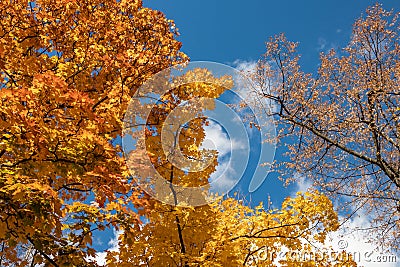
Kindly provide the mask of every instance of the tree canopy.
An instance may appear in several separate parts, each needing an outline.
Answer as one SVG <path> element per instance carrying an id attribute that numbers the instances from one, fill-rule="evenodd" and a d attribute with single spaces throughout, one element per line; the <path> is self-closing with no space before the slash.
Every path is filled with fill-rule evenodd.
<path id="1" fill-rule="evenodd" d="M 262 257 L 266 249 L 279 250 L 283 247 L 295 250 L 311 250 L 313 244 L 324 242 L 327 233 L 338 229 L 338 217 L 328 197 L 316 191 L 298 194 L 285 200 L 279 210 L 261 206 L 251 208 L 238 199 L 225 197 L 198 207 L 182 207 L 174 198 L 172 204 L 159 201 L 149 196 L 140 186 L 125 162 L 122 149 L 118 141 L 123 133 L 124 116 L 132 97 L 143 83 L 157 73 L 171 66 L 187 62 L 188 57 L 180 51 L 181 43 L 175 39 L 178 34 L 173 21 L 167 19 L 161 12 L 143 7 L 141 1 L 88 0 L 84 1 L 59 0 L 55 1 L 44 0 L 30 1 L 0 1 L 0 153 L 0 266 L 98 266 L 92 235 L 108 228 L 120 230 L 118 251 L 107 251 L 107 266 L 244 266 L 269 266 L 278 264 L 273 257 Z M 184 102 L 197 97 L 216 98 L 230 87 L 229 76 L 222 84 L 206 70 L 197 69 L 190 73 L 209 77 L 214 83 L 198 83 L 189 79 L 184 84 L 161 96 L 146 121 L 145 154 L 159 174 L 171 184 L 183 186 L 208 186 L 210 176 L 217 166 L 216 151 L 207 151 L 210 158 L 209 165 L 200 171 L 192 172 L 175 168 L 161 141 L 162 129 L 172 111 Z M 181 153 L 195 162 L 202 157 L 201 144 L 204 139 L 207 120 L 201 117 L 202 110 L 213 108 L 212 102 L 202 102 L 194 112 L 199 116 L 173 132 Z M 282 266 L 355 266 L 353 259 L 331 262 L 326 258 L 301 262 L 289 257 L 281 259 Z M 136 153 L 125 156 L 128 163 L 141 165 Z M 177 196 L 172 188 L 168 196 Z"/>
<path id="2" fill-rule="evenodd" d="M 296 176 L 305 176 L 311 179 L 316 187 L 332 196 L 339 197 L 345 212 L 350 216 L 358 212 L 364 212 L 370 218 L 373 230 L 378 232 L 379 241 L 394 249 L 398 249 L 400 218 L 400 141 L 399 137 L 400 121 L 400 89 L 399 84 L 400 56 L 398 15 L 384 10 L 380 3 L 368 8 L 365 15 L 355 22 L 350 43 L 341 50 L 332 49 L 327 53 L 321 53 L 321 62 L 316 76 L 302 71 L 296 50 L 297 44 L 287 40 L 283 34 L 276 36 L 267 42 L 265 55 L 258 63 L 257 70 L 252 76 L 260 94 L 269 100 L 274 107 L 268 115 L 277 118 L 280 130 L 278 139 L 286 141 L 287 153 L 291 160 L 284 165 L 291 175 L 287 176 L 289 183 Z"/>
<path id="3" fill-rule="evenodd" d="M 138 187 L 128 179 L 128 171 L 121 155 L 121 147 L 111 142 L 121 133 L 122 119 L 127 105 L 133 93 L 148 77 L 169 66 L 186 61 L 188 57 L 179 51 L 181 44 L 175 38 L 174 23 L 158 11 L 142 7 L 141 1 L 38 1 L 33 2 L 23 1 L 1 1 L 0 6 L 0 99 L 1 103 L 0 118 L 0 238 L 2 242 L 1 266 L 11 263 L 18 265 L 28 265 L 22 256 L 28 250 L 32 251 L 35 263 L 49 262 L 56 266 L 67 265 L 75 266 L 84 264 L 86 255 L 95 255 L 92 246 L 92 232 L 121 222 L 137 224 L 140 215 L 132 208 L 127 207 L 128 202 L 138 210 L 143 209 L 145 198 Z"/>

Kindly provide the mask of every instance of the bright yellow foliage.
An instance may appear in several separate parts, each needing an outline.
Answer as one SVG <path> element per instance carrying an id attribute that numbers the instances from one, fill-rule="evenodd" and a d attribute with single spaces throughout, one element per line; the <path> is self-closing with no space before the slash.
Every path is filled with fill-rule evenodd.
<path id="1" fill-rule="evenodd" d="M 314 193 L 300 193 L 294 198 L 286 198 L 280 210 L 265 210 L 261 204 L 255 208 L 250 208 L 241 202 L 231 198 L 221 199 L 209 205 L 192 208 L 175 207 L 156 202 L 152 211 L 148 216 L 149 222 L 142 226 L 139 232 L 128 227 L 119 238 L 120 252 L 109 252 L 107 266 L 278 266 L 356 266 L 349 256 L 338 258 L 342 260 L 329 262 L 330 258 L 320 255 L 310 260 L 300 260 L 288 254 L 281 258 L 277 257 L 284 247 L 292 251 L 308 253 L 316 250 L 309 243 L 320 244 L 324 242 L 327 233 L 337 230 L 339 225 L 337 215 L 334 211 L 331 200 L 315 191 Z"/>

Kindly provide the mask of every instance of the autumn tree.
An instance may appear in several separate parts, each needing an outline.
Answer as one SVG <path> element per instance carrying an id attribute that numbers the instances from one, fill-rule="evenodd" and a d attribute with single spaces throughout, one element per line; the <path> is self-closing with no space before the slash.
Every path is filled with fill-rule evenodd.
<path id="1" fill-rule="evenodd" d="M 377 4 L 366 10 L 366 14 L 355 22 L 350 43 L 344 49 L 337 51 L 333 49 L 326 53 L 321 53 L 321 62 L 316 77 L 301 70 L 296 50 L 297 44 L 289 41 L 282 34 L 273 38 L 266 45 L 267 51 L 252 76 L 259 94 L 271 101 L 273 107 L 269 114 L 277 118 L 280 130 L 279 137 L 287 142 L 288 154 L 291 160 L 285 164 L 286 168 L 298 175 L 309 177 L 316 187 L 345 202 L 344 208 L 349 216 L 360 211 L 367 213 L 374 231 L 379 231 L 380 241 L 387 242 L 394 250 L 399 248 L 400 232 L 400 141 L 399 137 L 400 121 L 400 56 L 398 15 L 384 10 L 381 5 Z"/>
<path id="2" fill-rule="evenodd" d="M 127 105 L 133 93 L 151 75 L 172 65 L 186 61 L 187 57 L 179 51 L 181 45 L 175 38 L 177 34 L 173 22 L 165 18 L 161 12 L 142 7 L 142 1 L 89 0 L 85 1 L 49 1 L 45 0 L 29 1 L 0 1 L 0 243 L 0 266 L 32 266 L 43 263 L 47 266 L 83 266 L 96 265 L 87 258 L 96 254 L 92 246 L 92 233 L 111 226 L 117 227 L 122 222 L 133 226 L 137 224 L 146 197 L 131 179 L 121 154 L 121 148 L 114 140 L 121 134 L 122 120 Z"/>
<path id="3" fill-rule="evenodd" d="M 161 88 L 164 81 L 171 84 L 168 91 L 160 90 L 162 95 L 146 94 L 137 94 L 132 100 L 133 109 L 124 120 L 128 136 L 138 136 L 139 129 L 144 129 L 143 144 L 146 155 L 151 161 L 151 166 L 160 176 L 161 180 L 153 179 L 155 174 L 150 175 L 142 163 L 143 155 L 137 157 L 139 141 L 127 156 L 131 171 L 142 184 L 149 182 L 152 186 L 146 187 L 154 198 L 149 201 L 152 206 L 139 230 L 126 225 L 119 236 L 119 251 L 109 251 L 106 258 L 108 266 L 277 266 L 279 259 L 281 266 L 347 266 L 356 266 L 350 257 L 344 257 L 333 263 L 329 262 L 327 257 L 305 260 L 286 257 L 278 259 L 277 255 L 283 247 L 294 250 L 311 252 L 314 248 L 311 244 L 319 246 L 324 243 L 327 233 L 337 230 L 339 223 L 331 201 L 325 196 L 316 192 L 299 194 L 295 197 L 286 199 L 279 210 L 268 209 L 262 205 L 252 208 L 242 200 L 226 197 L 215 197 L 209 190 L 209 178 L 216 168 L 218 151 L 212 151 L 202 148 L 207 120 L 204 114 L 206 109 L 214 109 L 213 101 L 197 101 L 195 106 L 189 101 L 200 98 L 215 99 L 234 85 L 230 76 L 214 77 L 208 69 L 194 69 L 172 79 L 160 77 L 151 82 Z M 138 99 L 151 98 L 159 99 L 151 108 L 151 112 L 142 112 Z M 191 163 L 180 167 L 174 155 L 178 151 Z M 182 187 L 189 189 L 203 187 L 204 189 L 190 194 L 182 190 Z M 146 125 L 139 124 L 141 115 L 145 114 Z M 208 163 L 202 169 L 198 166 L 203 162 Z M 163 141 L 173 145 L 163 147 Z M 201 197 L 210 199 L 206 202 L 201 202 Z M 189 105 L 188 110 L 179 108 Z M 193 202 L 202 204 L 194 206 Z M 164 76 L 169 77 L 169 71 Z"/>
<path id="4" fill-rule="evenodd" d="M 171 75 L 170 70 L 166 70 L 158 74 L 142 87 L 138 91 L 132 99 L 124 118 L 124 126 L 123 145 L 130 171 L 144 189 L 155 198 L 171 205 L 199 206 L 205 204 L 209 185 L 208 179 L 214 171 L 217 164 L 215 151 L 199 149 L 205 136 L 204 126 L 208 124 L 207 119 L 203 112 L 214 108 L 214 100 L 226 90 L 232 87 L 233 82 L 231 78 L 226 75 L 218 78 L 213 76 L 212 72 L 206 69 L 197 68 L 179 76 Z M 134 138 L 136 143 L 135 147 L 128 148 Z M 145 100 L 158 99 L 153 104 Z M 150 90 L 141 90 L 145 87 L 151 87 Z M 149 158 L 147 162 L 142 159 Z M 190 188 L 189 192 L 184 188 Z"/>
<path id="5" fill-rule="evenodd" d="M 179 207 L 157 202 L 148 216 L 149 221 L 141 227 L 140 231 L 132 229 L 125 229 L 119 237 L 119 251 L 109 252 L 107 258 L 107 266 L 259 266 L 357 266 L 352 258 L 344 251 L 333 251 L 338 254 L 344 253 L 346 256 L 337 257 L 335 261 L 319 250 L 324 242 L 327 234 L 338 229 L 339 223 L 331 201 L 324 195 L 315 192 L 311 193 L 299 194 L 295 197 L 285 199 L 280 210 L 270 210 L 260 205 L 252 209 L 244 203 L 233 198 L 229 198 L 198 207 Z M 299 253 L 314 253 L 319 256 L 312 258 L 293 257 L 289 254 L 282 257 L 277 256 L 285 249 Z"/>

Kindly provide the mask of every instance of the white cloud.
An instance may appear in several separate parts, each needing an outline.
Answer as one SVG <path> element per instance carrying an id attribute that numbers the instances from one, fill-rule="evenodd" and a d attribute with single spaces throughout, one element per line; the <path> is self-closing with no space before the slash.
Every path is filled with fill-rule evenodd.
<path id="1" fill-rule="evenodd" d="M 302 191 L 300 192 L 305 192 L 309 190 L 312 186 L 312 181 L 304 176 L 302 176 L 298 174 L 294 174 L 294 178 L 296 181 L 295 185 L 295 189 L 293 193 L 292 194 L 293 197 L 296 193 L 297 192 Z"/>
<path id="2" fill-rule="evenodd" d="M 370 221 L 369 216 L 361 212 L 344 223 L 338 231 L 330 234 L 327 239 L 327 244 L 332 246 L 332 248 L 338 251 L 343 248 L 351 255 L 353 255 L 354 260 L 357 262 L 358 266 L 371 267 L 396 267 L 400 259 L 400 254 L 396 254 L 388 248 L 378 248 L 374 243 L 370 243 L 365 240 L 370 239 L 379 238 L 379 236 L 371 236 L 370 232 L 368 238 L 365 232 L 355 230 L 358 229 L 364 229 L 370 226 Z M 344 221 L 344 217 L 340 217 L 340 221 Z"/>
<path id="3" fill-rule="evenodd" d="M 256 61 L 245 61 L 237 60 L 233 63 L 235 67 L 239 72 L 240 72 L 242 77 L 236 77 L 235 81 L 237 84 L 237 90 L 235 90 L 242 98 L 242 99 L 247 101 L 252 100 L 255 98 L 258 100 L 258 96 L 259 88 L 256 88 L 256 86 L 254 82 L 253 82 L 250 77 L 256 72 L 258 62 Z"/>
<path id="4" fill-rule="evenodd" d="M 230 153 L 231 149 L 231 143 L 226 133 L 224 133 L 221 126 L 211 121 L 208 126 L 205 126 L 205 134 L 206 132 L 205 138 L 201 146 L 201 148 L 208 149 L 214 149 L 218 151 L 219 155 L 220 156 L 224 156 L 229 153 Z"/>
<path id="5" fill-rule="evenodd" d="M 223 157 L 232 152 L 230 150 L 242 149 L 244 146 L 240 140 L 232 139 L 228 137 L 227 133 L 225 133 L 220 125 L 212 121 L 210 121 L 208 126 L 205 126 L 205 134 L 206 132 L 205 138 L 200 148 L 209 149 L 216 149 L 218 152 L 220 157 Z"/>
<path id="6" fill-rule="evenodd" d="M 240 71 L 248 72 L 249 71 L 251 72 L 255 70 L 257 65 L 257 61 L 251 61 L 235 60 L 233 63 L 234 67 Z"/>
<path id="7" fill-rule="evenodd" d="M 252 108 L 256 115 L 258 115 L 258 119 L 264 120 L 269 116 L 264 116 L 267 114 L 271 114 L 271 112 L 276 112 L 278 106 L 272 101 L 264 97 L 264 93 L 270 91 L 271 89 L 279 84 L 279 80 L 274 78 L 266 78 L 270 81 L 266 83 L 265 78 L 257 74 L 259 67 L 259 61 L 248 61 L 236 60 L 233 64 L 238 71 L 246 78 L 241 77 L 236 79 L 238 89 L 236 91 L 248 105 Z M 270 89 L 266 84 L 270 84 L 271 88 Z M 273 65 L 272 61 L 270 65 Z"/>
<path id="8" fill-rule="evenodd" d="M 218 151 L 218 165 L 215 172 L 210 176 L 211 190 L 214 192 L 224 193 L 228 191 L 233 188 L 239 178 L 231 160 L 230 154 L 231 154 L 233 150 L 240 150 L 245 147 L 243 143 L 239 140 L 234 139 L 233 137 L 231 138 L 225 133 L 222 127 L 216 122 L 210 121 L 208 126 L 204 127 L 206 135 L 201 147 L 205 149 L 214 149 Z"/>

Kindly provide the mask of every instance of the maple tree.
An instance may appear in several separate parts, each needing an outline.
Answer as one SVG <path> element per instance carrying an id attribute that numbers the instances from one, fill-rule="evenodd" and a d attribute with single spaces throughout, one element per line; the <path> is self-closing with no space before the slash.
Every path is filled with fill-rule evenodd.
<path id="1" fill-rule="evenodd" d="M 393 249 L 398 249 L 400 228 L 400 141 L 399 137 L 400 121 L 400 75 L 400 56 L 398 15 L 384 10 L 379 3 L 366 9 L 366 15 L 355 22 L 350 44 L 339 52 L 333 49 L 326 53 L 321 53 L 317 78 L 302 71 L 299 62 L 299 56 L 296 51 L 297 44 L 287 40 L 283 34 L 271 39 L 266 45 L 267 51 L 252 75 L 252 79 L 258 87 L 257 92 L 272 102 L 273 107 L 268 115 L 276 116 L 280 130 L 278 138 L 287 141 L 288 155 L 292 161 L 285 163 L 286 169 L 291 171 L 290 177 L 296 177 L 293 173 L 311 178 L 316 187 L 344 202 L 343 207 L 351 216 L 359 211 L 366 212 L 374 231 L 379 231 L 379 241 L 386 243 Z"/>
<path id="2" fill-rule="evenodd" d="M 151 79 L 151 87 L 161 88 L 160 93 L 155 89 L 148 92 L 139 89 L 138 94 L 133 97 L 124 119 L 125 136 L 133 137 L 137 143 L 134 149 L 124 151 L 127 155 L 127 163 L 131 171 L 142 186 L 146 188 L 151 195 L 161 201 L 174 205 L 193 205 L 197 206 L 206 203 L 206 196 L 209 186 L 208 179 L 215 170 L 216 162 L 216 152 L 199 149 L 205 136 L 204 125 L 208 122 L 202 111 L 213 109 L 215 104 L 213 100 L 233 84 L 232 79 L 226 75 L 219 78 L 214 77 L 208 69 L 197 68 L 183 75 L 172 78 L 169 70 L 165 70 Z M 160 99 L 156 102 L 149 104 L 146 99 Z M 143 158 L 149 158 L 149 162 L 143 162 Z M 149 86 L 150 82 L 145 84 L 145 87 Z M 146 129 L 143 134 L 143 125 Z M 191 197 L 192 201 L 188 201 Z"/>
<path id="3" fill-rule="evenodd" d="M 45 264 L 55 266 L 67 265 L 71 266 L 90 265 L 87 256 L 95 256 L 95 251 L 92 246 L 92 233 L 122 222 L 136 225 L 146 197 L 129 177 L 129 173 L 122 157 L 120 146 L 113 141 L 121 134 L 122 120 L 127 105 L 133 93 L 148 77 L 172 65 L 186 61 L 188 57 L 179 51 L 181 45 L 175 38 L 177 34 L 173 21 L 166 19 L 162 12 L 142 7 L 141 1 L 100 1 L 96 0 L 80 1 L 49 1 L 45 0 L 29 1 L 18 0 L 14 1 L 1 1 L 0 6 L 0 246 L 0 266 Z"/>
<path id="4" fill-rule="evenodd" d="M 323 195 L 316 192 L 311 193 L 299 194 L 293 198 L 288 198 L 284 201 L 280 210 L 269 210 L 264 208 L 261 203 L 258 207 L 251 208 L 240 201 L 230 198 L 199 207 L 179 207 L 157 202 L 148 216 L 149 221 L 139 231 L 132 229 L 125 229 L 119 237 L 119 251 L 109 252 L 107 256 L 107 266 L 258 266 L 357 266 L 350 256 L 339 257 L 334 261 L 325 255 L 307 259 L 293 257 L 289 254 L 279 258 L 278 254 L 284 247 L 290 251 L 319 253 L 313 245 L 324 243 L 327 234 L 338 229 L 339 223 L 331 201 Z M 347 253 L 343 251 L 334 253 Z"/>
<path id="5" fill-rule="evenodd" d="M 277 260 L 277 253 L 284 247 L 298 251 L 310 251 L 314 249 L 311 244 L 323 244 L 328 233 L 337 230 L 339 226 L 337 215 L 330 200 L 325 196 L 317 192 L 307 193 L 298 193 L 296 197 L 286 199 L 280 210 L 265 209 L 262 204 L 253 208 L 234 198 L 213 196 L 208 190 L 209 180 L 217 165 L 217 151 L 212 151 L 202 148 L 207 120 L 204 114 L 205 110 L 214 108 L 213 101 L 195 102 L 199 105 L 191 106 L 189 110 L 182 109 L 177 113 L 172 112 L 187 104 L 191 99 L 200 97 L 214 99 L 233 86 L 230 76 L 214 77 L 208 69 L 194 69 L 172 80 L 159 78 L 155 83 L 159 86 L 163 80 L 172 84 L 171 89 L 161 96 L 145 95 L 140 97 L 153 97 L 161 99 L 152 108 L 146 122 L 145 140 L 146 152 L 152 161 L 152 166 L 166 182 L 151 181 L 154 199 L 148 201 L 152 207 L 145 215 L 147 221 L 138 229 L 125 225 L 118 238 L 118 251 L 108 251 L 106 258 L 107 266 L 275 266 L 357 266 L 351 258 L 342 257 L 331 263 L 327 257 L 304 260 L 286 257 Z M 133 165 L 132 172 L 148 180 L 149 175 L 139 163 L 142 157 L 135 154 L 128 154 L 128 163 Z M 175 153 L 177 148 L 192 164 L 184 165 L 188 168 L 179 168 L 171 155 Z M 142 113 L 139 108 L 135 108 L 135 112 L 129 115 L 127 127 L 136 125 L 137 115 Z M 204 190 L 190 194 L 182 192 L 179 188 L 171 185 L 189 188 L 204 186 Z M 194 206 L 188 204 L 204 202 L 188 202 L 188 198 L 202 198 L 212 198 L 206 204 Z M 200 164 L 211 155 L 213 160 L 208 160 L 205 168 L 199 168 L 196 163 Z M 173 133 L 163 140 L 166 128 Z M 162 142 L 169 142 L 173 145 L 166 150 Z M 134 100 L 132 107 L 139 107 L 138 102 Z M 137 131 L 133 130 L 128 133 L 134 136 Z M 168 71 L 164 76 L 169 77 Z M 175 123 L 178 127 L 171 127 Z"/>

